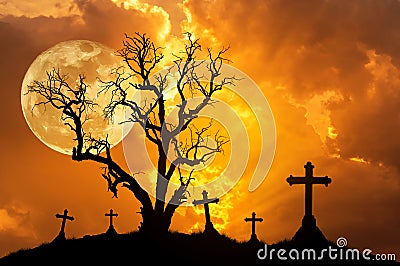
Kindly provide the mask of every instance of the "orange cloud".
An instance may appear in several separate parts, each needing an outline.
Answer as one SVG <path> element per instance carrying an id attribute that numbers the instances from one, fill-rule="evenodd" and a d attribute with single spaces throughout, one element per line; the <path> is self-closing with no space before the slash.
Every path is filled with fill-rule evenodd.
<path id="1" fill-rule="evenodd" d="M 21 16 L 32 18 L 42 16 L 57 18 L 60 17 L 66 17 L 76 15 L 80 15 L 81 13 L 77 5 L 76 1 L 72 0 L 63 1 L 43 0 L 39 0 L 34 2 L 22 1 L 5 1 L 0 3 L 0 9 L 1 11 L 0 16 L 8 16 L 23 17 Z"/>

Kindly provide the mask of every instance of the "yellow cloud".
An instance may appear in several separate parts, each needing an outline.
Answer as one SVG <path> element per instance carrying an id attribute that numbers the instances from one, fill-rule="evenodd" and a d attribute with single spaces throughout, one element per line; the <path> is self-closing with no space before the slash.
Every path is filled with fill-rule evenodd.
<path id="1" fill-rule="evenodd" d="M 349 159 L 350 161 L 366 164 L 370 164 L 370 162 L 363 158 L 356 156 L 358 157 L 353 157 Z"/>
<path id="2" fill-rule="evenodd" d="M 160 16 L 164 18 L 164 23 L 160 25 L 159 24 L 158 33 L 158 37 L 159 41 L 165 41 L 170 33 L 171 31 L 171 24 L 169 19 L 169 15 L 162 7 L 155 5 L 149 5 L 151 4 L 141 2 L 137 0 L 113 0 L 111 1 L 115 3 L 120 6 L 121 6 L 127 10 L 132 9 L 142 12 L 144 14 L 154 14 L 158 16 Z"/>

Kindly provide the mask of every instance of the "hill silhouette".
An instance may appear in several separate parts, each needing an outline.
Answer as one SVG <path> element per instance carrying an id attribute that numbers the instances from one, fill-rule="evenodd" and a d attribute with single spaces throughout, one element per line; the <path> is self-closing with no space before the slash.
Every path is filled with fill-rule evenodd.
<path id="1" fill-rule="evenodd" d="M 354 261 L 332 260 L 326 258 L 322 260 L 279 260 L 276 255 L 278 249 L 286 249 L 299 248 L 297 243 L 290 240 L 285 240 L 275 244 L 267 245 L 268 253 L 275 248 L 274 259 L 270 260 L 269 257 L 263 260 L 257 257 L 257 251 L 263 256 L 266 242 L 258 241 L 239 242 L 225 235 L 217 234 L 197 233 L 187 234 L 175 232 L 170 232 L 163 240 L 156 240 L 140 232 L 132 232 L 125 234 L 104 234 L 89 236 L 77 239 L 68 239 L 64 241 L 55 241 L 48 243 L 44 243 L 32 249 L 23 249 L 9 254 L 0 259 L 0 265 L 93 265 L 98 264 L 102 265 L 124 263 L 138 264 L 144 262 L 151 265 L 158 263 L 165 265 L 286 265 L 294 264 L 301 265 L 400 265 L 398 262 L 363 260 Z M 323 245 L 314 246 L 317 251 L 329 245 L 337 247 L 335 243 L 328 241 Z"/>
<path id="2" fill-rule="evenodd" d="M 332 180 L 327 177 L 313 177 L 313 170 L 314 166 L 308 161 L 304 167 L 306 171 L 305 177 L 295 177 L 291 175 L 287 180 L 290 185 L 297 184 L 305 184 L 305 213 L 300 227 L 290 240 L 286 239 L 277 243 L 271 244 L 258 240 L 255 230 L 256 222 L 264 221 L 253 212 L 251 218 L 247 217 L 243 220 L 252 223 L 252 233 L 249 241 L 238 241 L 216 231 L 211 221 L 208 207 L 208 203 L 216 203 L 220 200 L 216 198 L 209 199 L 207 191 L 203 191 L 203 199 L 194 201 L 194 205 L 204 204 L 206 220 L 204 232 L 188 234 L 170 231 L 162 237 L 158 234 L 143 230 L 136 231 L 125 234 L 118 234 L 113 225 L 112 218 L 118 216 L 111 208 L 109 213 L 104 214 L 110 218 L 110 224 L 106 233 L 75 239 L 66 239 L 64 230 L 67 219 L 73 221 L 74 217 L 68 215 L 68 210 L 64 209 L 64 214 L 56 214 L 56 217 L 62 219 L 61 229 L 57 237 L 52 241 L 30 249 L 23 249 L 9 254 L 0 259 L 0 266 L 23 265 L 94 265 L 98 264 L 107 265 L 123 264 L 127 263 L 134 264 L 144 263 L 152 265 L 156 264 L 171 265 L 200 265 L 204 266 L 217 265 L 341 265 L 400 265 L 400 261 L 382 260 L 370 250 L 361 250 L 354 247 L 348 247 L 346 238 L 340 238 L 333 242 L 327 239 L 317 225 L 316 219 L 312 213 L 312 184 L 323 184 L 327 186 Z"/>

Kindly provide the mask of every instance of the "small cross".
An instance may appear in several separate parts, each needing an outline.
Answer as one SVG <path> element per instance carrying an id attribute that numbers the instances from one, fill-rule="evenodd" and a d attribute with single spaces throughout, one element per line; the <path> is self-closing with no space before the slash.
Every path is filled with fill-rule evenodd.
<path id="1" fill-rule="evenodd" d="M 208 196 L 208 192 L 205 190 L 203 190 L 202 195 L 203 195 L 203 199 L 201 200 L 194 200 L 193 202 L 194 206 L 200 205 L 203 204 L 204 206 L 205 211 L 206 223 L 205 228 L 208 229 L 213 229 L 213 225 L 210 218 L 209 208 L 208 204 L 211 203 L 218 203 L 219 201 L 219 199 L 217 198 L 213 198 L 209 199 Z"/>
<path id="2" fill-rule="evenodd" d="M 64 238 L 65 238 L 65 228 L 66 220 L 70 220 L 73 221 L 74 219 L 74 217 L 66 215 L 68 214 L 68 210 L 66 208 L 63 215 L 59 214 L 55 214 L 56 218 L 61 218 L 62 220 L 61 228 L 59 233 L 59 237 Z"/>
<path id="3" fill-rule="evenodd" d="M 254 212 L 252 212 L 252 217 L 250 218 L 245 217 L 247 218 L 243 219 L 247 222 L 251 221 L 252 223 L 252 232 L 251 239 L 257 240 L 257 237 L 255 231 L 255 226 L 256 222 L 261 222 L 264 220 L 261 218 L 256 218 L 256 213 Z"/>
<path id="4" fill-rule="evenodd" d="M 315 184 L 323 184 L 327 186 L 331 183 L 331 179 L 327 176 L 323 177 L 314 177 L 313 174 L 313 170 L 314 166 L 311 162 L 307 162 L 304 166 L 305 170 L 305 177 L 293 177 L 291 174 L 290 177 L 286 179 L 290 186 L 294 184 L 305 184 L 305 215 L 303 221 L 307 221 L 305 220 L 311 221 L 316 219 L 313 219 L 312 210 L 312 185 Z"/>
<path id="5" fill-rule="evenodd" d="M 110 227 L 113 227 L 113 217 L 117 217 L 118 215 L 117 213 L 113 213 L 113 211 L 114 210 L 110 209 L 110 212 L 105 214 L 105 216 L 109 216 L 110 218 Z"/>
<path id="6" fill-rule="evenodd" d="M 109 213 L 106 213 L 105 216 L 109 216 L 110 218 L 109 222 L 110 221 L 109 227 L 107 232 L 110 233 L 116 233 L 116 232 L 113 226 L 113 217 L 117 217 L 118 215 L 117 213 L 113 213 L 113 211 L 114 210 L 110 209 Z"/>

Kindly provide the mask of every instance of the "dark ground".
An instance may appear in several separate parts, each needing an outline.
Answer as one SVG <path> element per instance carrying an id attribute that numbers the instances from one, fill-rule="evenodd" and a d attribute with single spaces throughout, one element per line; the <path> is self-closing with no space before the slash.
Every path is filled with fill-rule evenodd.
<path id="1" fill-rule="evenodd" d="M 265 248 L 265 242 L 239 242 L 224 235 L 199 233 L 187 234 L 170 232 L 164 239 L 156 241 L 150 237 L 139 232 L 133 232 L 128 234 L 110 235 L 104 234 L 84 237 L 79 239 L 68 239 L 64 241 L 45 243 L 35 248 L 16 251 L 0 259 L 0 265 L 115 265 L 119 264 L 128 265 L 154 265 L 158 264 L 167 265 L 278 265 L 394 265 L 400 265 L 400 263 L 379 262 L 374 260 L 362 261 L 324 260 L 304 260 L 294 261 L 289 259 L 285 261 L 278 260 L 275 250 L 273 261 L 268 258 L 261 260 L 257 258 L 258 249 Z M 292 241 L 287 240 L 267 246 L 268 253 L 272 248 L 276 250 L 283 248 L 287 250 L 286 257 L 288 257 L 289 250 L 298 246 Z M 331 245 L 333 249 L 337 247 L 335 243 L 329 242 L 323 246 Z M 315 247 L 316 251 L 324 247 Z M 263 251 L 260 255 L 264 255 Z"/>

